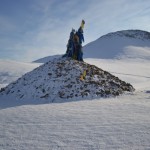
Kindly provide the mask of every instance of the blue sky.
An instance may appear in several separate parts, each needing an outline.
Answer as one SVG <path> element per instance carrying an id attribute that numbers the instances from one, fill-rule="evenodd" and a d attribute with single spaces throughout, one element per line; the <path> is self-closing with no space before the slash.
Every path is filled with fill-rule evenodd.
<path id="1" fill-rule="evenodd" d="M 84 19 L 86 23 L 85 24 L 84 33 L 85 41 L 84 45 L 94 40 L 107 33 L 116 31 L 120 30 L 133 29 L 139 29 L 143 30 L 150 31 L 150 1 L 148 0 L 81 0 L 17 0 L 0 0 L 0 59 L 10 59 L 22 61 L 32 61 L 46 56 L 65 53 L 66 49 L 66 45 L 69 37 L 70 32 L 72 28 L 78 29 L 80 25 L 81 20 Z"/>

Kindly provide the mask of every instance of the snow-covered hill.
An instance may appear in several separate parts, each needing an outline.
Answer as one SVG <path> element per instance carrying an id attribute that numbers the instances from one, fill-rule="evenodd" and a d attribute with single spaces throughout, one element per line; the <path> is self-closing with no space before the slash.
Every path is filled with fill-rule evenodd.
<path id="1" fill-rule="evenodd" d="M 31 63 L 26 63 L 20 62 L 9 60 L 0 60 L 0 88 L 4 87 L 12 82 L 16 80 L 23 75 L 28 72 L 39 66 L 41 64 Z"/>
<path id="2" fill-rule="evenodd" d="M 108 59 L 112 59 L 116 58 L 118 59 L 127 58 L 131 58 L 135 59 L 135 58 L 147 60 L 150 60 L 150 33 L 145 31 L 137 30 L 126 30 L 122 31 L 117 31 L 119 32 L 110 33 L 101 37 L 98 39 L 84 46 L 84 58 L 89 58 Z"/>
<path id="3" fill-rule="evenodd" d="M 101 38 L 110 37 L 118 36 L 121 37 L 125 37 L 137 39 L 146 40 L 150 40 L 150 33 L 146 31 L 138 30 L 124 30 L 120 31 L 109 33 L 108 34 L 101 37 Z"/>
<path id="4" fill-rule="evenodd" d="M 112 33 L 110 33 L 101 37 L 95 41 L 88 44 L 84 47 L 84 58 L 89 58 L 106 59 L 110 59 L 119 58 L 119 59 L 123 58 L 142 59 L 143 61 L 148 60 L 150 60 L 150 33 L 145 31 L 137 30 L 127 30 L 123 31 L 120 31 Z M 54 56 L 49 56 L 37 60 L 32 63 L 25 63 L 7 60 L 0 60 L 0 88 L 3 87 L 16 80 L 24 74 L 32 70 L 37 67 L 43 63 L 45 63 L 55 58 L 57 58 L 61 56 L 62 55 L 56 55 Z"/>
<path id="5" fill-rule="evenodd" d="M 74 100 L 86 98 L 86 99 L 99 97 L 103 97 L 118 96 L 126 91 L 131 92 L 135 90 L 130 84 L 120 80 L 119 78 L 114 76 L 107 72 L 102 70 L 95 66 L 82 62 L 77 61 L 69 58 L 61 58 L 54 59 L 39 67 L 31 72 L 24 75 L 20 79 L 1 90 L 0 94 L 0 98 L 6 99 L 5 97 L 9 98 L 14 98 L 20 100 L 20 99 L 31 100 L 43 99 L 49 102 L 54 102 L 58 101 L 62 102 L 68 100 L 66 99 Z M 84 80 L 79 78 L 84 74 L 85 70 L 87 75 L 84 75 Z"/>
<path id="6" fill-rule="evenodd" d="M 81 150 L 86 149 L 93 150 L 110 150 L 114 149 L 127 150 L 131 149 L 136 150 L 150 150 L 150 116 L 149 118 L 150 110 L 150 60 L 145 57 L 145 51 L 141 50 L 146 48 L 148 39 L 141 40 L 141 38 L 117 37 L 114 44 L 110 43 L 113 42 L 114 34 L 112 38 L 103 36 L 107 39 L 103 41 L 107 47 L 113 49 L 117 48 L 120 41 L 125 42 L 124 46 L 129 43 L 134 44 L 133 41 L 141 43 L 142 41 L 143 44 L 139 50 L 144 57 L 140 60 L 139 53 L 133 54 L 131 58 L 123 57 L 127 59 L 113 59 L 121 53 L 121 57 L 126 55 L 121 49 L 117 49 L 116 54 L 114 50 L 110 56 L 110 53 L 104 51 L 98 51 L 97 46 L 99 41 L 98 39 L 94 46 L 92 43 L 93 51 L 93 58 L 84 59 L 85 62 L 95 65 L 127 82 L 131 83 L 136 89 L 134 93 L 128 93 L 112 98 L 97 98 L 91 101 L 87 100 L 74 102 L 62 103 L 44 103 L 43 99 L 38 103 L 33 97 L 34 104 L 26 99 L 18 100 L 13 96 L 20 91 L 11 91 L 12 97 L 4 97 L 7 99 L 0 98 L 0 149 L 5 150 L 19 149 L 30 150 L 56 149 L 57 150 Z M 25 85 L 30 81 L 34 81 L 30 84 L 38 83 L 40 86 L 35 93 L 40 92 L 39 95 L 44 95 L 44 90 L 41 89 L 45 86 L 55 86 L 54 82 L 50 80 L 53 75 L 59 75 L 61 69 L 55 70 L 51 73 L 54 63 L 47 63 L 34 70 L 30 73 L 25 74 L 23 78 L 19 79 L 17 84 L 20 90 L 28 92 L 33 92 L 33 86 Z M 1 63 L 0 70 L 3 70 L 12 64 L 10 62 L 5 65 Z M 83 72 L 82 67 L 77 69 L 77 66 L 81 66 L 76 63 L 71 68 Z M 33 78 L 29 79 L 30 75 L 34 75 L 36 82 L 35 82 Z M 46 80 L 43 82 L 47 85 L 42 85 L 44 77 Z M 17 65 L 13 68 L 18 72 L 17 67 Z M 9 72 L 10 67 L 5 72 Z M 57 68 L 61 67 L 60 63 Z M 62 81 L 61 88 L 64 84 Z M 71 73 L 71 70 L 66 73 Z M 100 39 L 100 46 L 102 43 Z M 106 58 L 113 58 L 111 59 L 104 59 Z M 107 46 L 107 41 L 109 45 Z"/>

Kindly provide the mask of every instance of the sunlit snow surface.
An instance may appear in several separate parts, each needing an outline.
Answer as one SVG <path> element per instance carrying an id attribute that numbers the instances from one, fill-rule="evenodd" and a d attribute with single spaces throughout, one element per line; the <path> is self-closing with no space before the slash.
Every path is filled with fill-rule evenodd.
<path id="1" fill-rule="evenodd" d="M 144 58 L 145 52 L 141 50 L 142 58 L 137 57 L 131 58 L 126 57 L 121 59 L 94 59 L 88 58 L 84 60 L 91 64 L 93 64 L 113 74 L 123 80 L 132 84 L 136 90 L 134 93 L 124 95 L 114 98 L 105 98 L 72 102 L 43 104 L 37 103 L 31 105 L 30 102 L 24 101 L 20 102 L 15 100 L 9 101 L 0 99 L 0 149 L 5 150 L 45 150 L 83 150 L 98 150 L 102 149 L 109 150 L 117 150 L 115 149 L 126 150 L 132 149 L 135 150 L 146 150 L 150 149 L 150 76 L 150 59 L 148 59 L 148 54 Z M 5 69 L 1 67 L 0 70 Z"/>

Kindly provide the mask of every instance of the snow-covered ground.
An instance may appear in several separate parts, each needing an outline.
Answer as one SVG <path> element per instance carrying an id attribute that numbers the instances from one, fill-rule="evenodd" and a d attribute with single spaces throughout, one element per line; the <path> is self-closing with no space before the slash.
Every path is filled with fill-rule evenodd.
<path id="1" fill-rule="evenodd" d="M 65 103 L 53 104 L 30 105 L 26 105 L 15 107 L 10 107 L 1 109 L 0 114 L 1 121 L 0 126 L 0 148 L 3 150 L 10 150 L 14 149 L 21 150 L 21 149 L 28 150 L 45 150 L 50 149 L 59 150 L 64 149 L 62 150 L 92 149 L 96 150 L 103 149 L 115 149 L 113 150 L 119 149 L 123 150 L 132 149 L 141 150 L 150 149 L 150 121 L 149 117 L 150 111 L 150 93 L 141 92 L 137 92 L 132 95 L 128 95 L 122 96 L 118 98 L 112 99 L 105 99 L 89 101 L 85 101 Z"/>
<path id="2" fill-rule="evenodd" d="M 105 98 L 72 102 L 43 104 L 35 103 L 30 104 L 30 102 L 22 101 L 4 101 L 0 98 L 0 149 L 5 150 L 44 150 L 78 150 L 98 150 L 102 149 L 111 150 L 127 150 L 131 149 L 136 150 L 150 150 L 150 83 L 150 61 L 147 56 L 141 58 L 137 57 L 133 58 L 124 57 L 124 59 L 97 59 L 89 58 L 85 59 L 86 62 L 97 65 L 99 67 L 119 77 L 119 78 L 132 84 L 136 90 L 134 93 L 124 95 L 114 98 Z M 145 51 L 139 51 L 144 55 L 145 55 Z"/>
<path id="3" fill-rule="evenodd" d="M 14 103 L 8 102 L 3 103 L 1 100 L 0 121 L 0 149 L 7 150 L 18 149 L 33 150 L 37 149 L 41 150 L 46 149 L 63 149 L 67 150 L 86 149 L 116 149 L 150 149 L 150 117 L 149 119 L 150 111 L 150 62 L 143 62 L 114 60 L 93 60 L 87 59 L 86 61 L 97 65 L 113 73 L 124 80 L 128 81 L 135 86 L 136 90 L 133 94 L 120 96 L 116 98 L 103 99 L 103 98 L 95 100 L 89 101 L 88 100 L 75 102 L 43 104 L 32 105 L 24 103 L 24 105 L 18 102 Z"/>

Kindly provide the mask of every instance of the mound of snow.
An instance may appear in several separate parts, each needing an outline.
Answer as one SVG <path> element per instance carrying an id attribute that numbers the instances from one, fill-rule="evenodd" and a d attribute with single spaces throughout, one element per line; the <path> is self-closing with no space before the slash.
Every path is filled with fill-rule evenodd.
<path id="1" fill-rule="evenodd" d="M 86 99 L 90 99 L 98 97 L 106 97 L 117 96 L 127 91 L 131 92 L 135 89 L 130 84 L 120 80 L 119 78 L 114 76 L 107 72 L 93 65 L 88 64 L 84 62 L 80 62 L 69 58 L 58 58 L 48 62 L 41 66 L 26 74 L 19 79 L 15 82 L 9 85 L 5 88 L 1 90 L 0 95 L 0 99 L 2 96 L 4 100 L 5 96 L 7 99 L 13 99 L 36 100 L 41 99 L 51 102 L 61 102 L 69 100 Z M 86 75 L 84 80 L 81 80 L 80 77 L 86 69 Z"/>
<path id="2" fill-rule="evenodd" d="M 110 33 L 101 37 L 98 39 L 88 44 L 83 48 L 84 52 L 84 57 L 87 58 L 96 58 L 107 59 L 111 59 L 118 58 L 116 59 L 129 58 L 138 58 L 143 59 L 150 60 L 150 33 L 145 31 L 137 30 L 123 30 L 125 31 L 120 31 L 112 33 Z"/>

